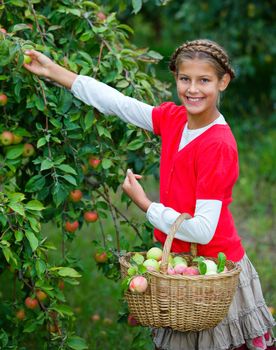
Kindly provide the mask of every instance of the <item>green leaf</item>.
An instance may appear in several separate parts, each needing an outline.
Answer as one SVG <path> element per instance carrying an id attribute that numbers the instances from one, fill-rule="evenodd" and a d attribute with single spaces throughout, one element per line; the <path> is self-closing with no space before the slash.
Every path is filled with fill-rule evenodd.
<path id="1" fill-rule="evenodd" d="M 57 167 L 57 168 L 63 171 L 63 172 L 75 175 L 77 175 L 77 173 L 74 168 L 73 168 L 70 166 L 66 164 L 62 164 L 58 166 Z"/>
<path id="2" fill-rule="evenodd" d="M 69 175 L 65 175 L 61 177 L 63 178 L 71 184 L 75 186 L 77 186 L 77 184 L 76 180 L 73 176 Z"/>
<path id="3" fill-rule="evenodd" d="M 47 141 L 45 137 L 40 138 L 37 142 L 37 148 L 39 148 L 43 146 L 47 143 Z"/>
<path id="4" fill-rule="evenodd" d="M 23 145 L 19 145 L 17 146 L 11 146 L 8 150 L 6 156 L 7 159 L 15 159 L 21 156 L 23 152 Z"/>
<path id="5" fill-rule="evenodd" d="M 12 257 L 12 252 L 10 248 L 6 247 L 2 247 L 2 251 L 4 255 L 7 262 L 9 263 Z"/>
<path id="6" fill-rule="evenodd" d="M 91 109 L 85 116 L 84 122 L 85 126 L 85 131 L 90 130 L 92 126 L 93 122 L 94 114 L 93 116 L 93 112 Z"/>
<path id="7" fill-rule="evenodd" d="M 22 241 L 22 240 L 24 236 L 22 231 L 18 231 L 18 230 L 14 232 L 17 243 L 18 242 Z"/>
<path id="8" fill-rule="evenodd" d="M 111 139 L 111 135 L 109 131 L 105 128 L 103 126 L 96 124 L 98 125 L 96 125 L 99 136 L 103 136 L 103 135 L 109 138 L 110 139 Z"/>
<path id="9" fill-rule="evenodd" d="M 163 56 L 157 52 L 152 50 L 151 49 L 148 53 L 147 51 L 147 55 L 152 58 L 159 60 L 163 59 Z"/>
<path id="10" fill-rule="evenodd" d="M 144 141 L 140 140 L 141 139 L 137 139 L 132 141 L 128 144 L 127 149 L 130 150 L 136 150 L 142 148 L 144 145 Z"/>
<path id="11" fill-rule="evenodd" d="M 204 261 L 200 261 L 198 264 L 199 271 L 201 275 L 205 275 L 207 270 L 207 267 L 205 262 Z"/>
<path id="12" fill-rule="evenodd" d="M 217 272 L 219 273 L 223 272 L 225 267 L 226 261 L 226 255 L 224 253 L 220 252 L 218 253 L 218 257 Z"/>
<path id="13" fill-rule="evenodd" d="M 51 307 L 51 310 L 57 311 L 61 316 L 67 315 L 69 316 L 73 316 L 74 314 L 72 310 L 68 305 L 64 305 L 60 304 L 61 305 L 55 305 Z"/>
<path id="14" fill-rule="evenodd" d="M 63 277 L 67 277 L 78 278 L 82 276 L 74 269 L 69 267 L 62 267 L 58 272 L 59 275 Z"/>
<path id="15" fill-rule="evenodd" d="M 121 80 L 116 84 L 116 88 L 127 88 L 125 87 L 129 86 L 129 82 L 126 80 Z"/>
<path id="16" fill-rule="evenodd" d="M 35 192 L 39 190 L 45 186 L 45 178 L 41 175 L 36 175 L 32 177 L 31 177 L 27 183 L 25 189 L 26 192 Z"/>
<path id="17" fill-rule="evenodd" d="M 15 192 L 13 193 L 9 193 L 8 196 L 10 202 L 12 203 L 16 203 L 21 202 L 25 199 L 25 195 L 22 193 Z"/>
<path id="18" fill-rule="evenodd" d="M 109 159 L 104 158 L 102 161 L 102 167 L 103 169 L 107 169 L 111 167 L 113 164 L 111 160 Z"/>
<path id="19" fill-rule="evenodd" d="M 27 27 L 29 26 L 23 23 L 19 23 L 21 24 L 16 24 L 12 29 L 13 33 L 14 32 L 26 29 L 30 30 L 29 29 L 31 28 Z"/>
<path id="20" fill-rule="evenodd" d="M 88 347 L 84 339 L 81 338 L 77 336 L 73 336 L 69 338 L 68 339 L 67 344 L 71 349 L 78 350 L 83 350 L 88 349 Z"/>
<path id="21" fill-rule="evenodd" d="M 136 14 L 141 10 L 142 6 L 142 0 L 132 0 L 133 13 L 134 12 Z"/>
<path id="22" fill-rule="evenodd" d="M 30 244 L 32 251 L 35 251 L 37 249 L 38 245 L 38 240 L 37 238 L 32 231 L 26 231 L 25 233 L 28 240 Z"/>
<path id="23" fill-rule="evenodd" d="M 40 169 L 41 171 L 50 169 L 51 168 L 55 165 L 54 164 L 51 160 L 47 159 L 46 159 L 42 161 L 41 165 L 41 169 Z"/>
<path id="24" fill-rule="evenodd" d="M 15 212 L 21 215 L 21 216 L 25 216 L 25 213 L 23 205 L 20 203 L 11 203 L 7 206 L 10 208 Z"/>
<path id="25" fill-rule="evenodd" d="M 63 203 L 66 198 L 68 197 L 68 193 L 62 184 L 58 183 L 56 183 L 52 191 L 53 199 L 57 207 L 62 203 Z"/>
<path id="26" fill-rule="evenodd" d="M 43 260 L 39 259 L 37 260 L 36 261 L 35 265 L 37 273 L 40 276 L 42 276 L 46 270 L 46 266 L 47 267 L 45 262 Z"/>
<path id="27" fill-rule="evenodd" d="M 26 209 L 33 210 L 41 211 L 41 210 L 45 209 L 45 208 L 41 202 L 37 200 L 30 200 L 32 201 L 27 202 L 25 206 Z"/>

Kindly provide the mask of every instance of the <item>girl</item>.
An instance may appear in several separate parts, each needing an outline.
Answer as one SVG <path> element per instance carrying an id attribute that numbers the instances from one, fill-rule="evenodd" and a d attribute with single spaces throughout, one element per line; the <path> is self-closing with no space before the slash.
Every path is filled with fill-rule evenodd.
<path id="1" fill-rule="evenodd" d="M 214 329 L 197 332 L 180 332 L 169 329 L 155 329 L 152 334 L 156 349 L 171 350 L 214 350 L 247 349 L 255 350 L 276 349 L 273 344 L 272 328 L 275 323 L 264 301 L 258 276 L 254 268 L 246 255 L 237 232 L 228 206 L 231 202 L 232 189 L 238 177 L 238 162 L 237 145 L 229 126 L 217 108 L 220 93 L 225 90 L 235 75 L 225 51 L 217 43 L 207 40 L 196 40 L 185 43 L 176 50 L 172 56 L 169 67 L 174 75 L 181 107 L 169 101 L 155 107 L 125 96 L 116 90 L 90 77 L 76 75 L 51 61 L 47 56 L 33 50 L 25 53 L 32 57 L 32 63 L 23 65 L 30 71 L 52 80 L 70 89 L 75 96 L 105 114 L 117 115 L 123 120 L 153 132 L 161 137 L 162 145 L 160 172 L 160 203 L 152 203 L 137 180 L 141 177 L 128 170 L 123 189 L 136 205 L 142 209 L 155 228 L 154 237 L 163 244 L 172 224 L 180 213 L 186 212 L 193 217 L 183 222 L 176 234 L 172 247 L 173 252 L 189 252 L 191 242 L 197 242 L 199 255 L 216 257 L 219 252 L 224 252 L 228 258 L 240 264 L 242 268 L 238 289 L 230 308 L 228 316 Z"/>

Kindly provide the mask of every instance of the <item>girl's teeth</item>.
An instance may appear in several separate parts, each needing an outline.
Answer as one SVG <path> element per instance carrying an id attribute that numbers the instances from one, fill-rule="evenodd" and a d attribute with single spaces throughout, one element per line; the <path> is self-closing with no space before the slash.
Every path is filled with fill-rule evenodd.
<path id="1" fill-rule="evenodd" d="M 195 102 L 200 101 L 200 98 L 194 98 L 188 97 L 188 101 L 189 99 L 190 101 Z"/>

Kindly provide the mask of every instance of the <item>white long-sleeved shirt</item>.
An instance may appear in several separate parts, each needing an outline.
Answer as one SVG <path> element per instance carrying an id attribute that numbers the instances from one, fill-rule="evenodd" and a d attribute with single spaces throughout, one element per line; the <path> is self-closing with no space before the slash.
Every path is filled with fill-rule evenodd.
<path id="1" fill-rule="evenodd" d="M 75 97 L 81 100 L 85 103 L 94 107 L 105 115 L 116 115 L 125 122 L 130 123 L 147 130 L 153 131 L 152 116 L 152 111 L 154 107 L 130 97 L 124 95 L 115 89 L 90 77 L 79 75 L 73 83 L 71 90 Z M 219 200 L 208 200 L 197 200 L 194 217 L 189 220 L 185 220 L 180 226 L 174 237 L 184 241 L 206 244 L 211 240 L 215 232 L 218 222 L 221 210 L 222 202 Z M 153 226 L 165 233 L 168 234 L 170 228 L 180 213 L 171 208 L 167 207 L 160 203 L 153 202 L 149 207 L 146 214 L 147 218 Z M 221 114 L 217 119 L 205 127 L 193 130 L 188 129 L 188 124 L 185 125 L 179 147 L 180 150 L 193 140 L 215 124 L 227 124 L 224 118 Z"/>

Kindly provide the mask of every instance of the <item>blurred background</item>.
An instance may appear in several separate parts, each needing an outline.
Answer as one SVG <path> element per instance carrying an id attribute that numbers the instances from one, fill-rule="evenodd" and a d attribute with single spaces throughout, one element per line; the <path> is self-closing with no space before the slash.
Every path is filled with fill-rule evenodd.
<path id="1" fill-rule="evenodd" d="M 227 0 L 193 1 L 195 0 L 147 1 L 120 1 L 104 0 L 95 2 L 101 7 L 104 15 L 114 12 L 121 23 L 129 25 L 133 30 L 128 41 L 140 48 L 148 48 L 164 56 L 156 66 L 147 68 L 161 81 L 168 84 L 174 101 L 178 103 L 174 85 L 174 80 L 168 68 L 169 59 L 174 50 L 185 41 L 200 38 L 207 38 L 216 41 L 224 47 L 229 54 L 236 72 L 236 77 L 222 98 L 220 110 L 230 125 L 238 143 L 240 163 L 240 176 L 234 191 L 231 207 L 239 233 L 242 238 L 248 254 L 260 275 L 265 298 L 273 313 L 276 307 L 276 233 L 276 109 L 275 61 L 276 47 L 275 36 L 276 8 L 272 1 Z M 70 244 L 70 250 L 77 256 L 81 257 L 76 263 L 83 271 L 79 286 L 65 285 L 63 290 L 69 304 L 75 312 L 77 334 L 85 339 L 89 349 L 136 350 L 148 350 L 152 348 L 148 330 L 139 326 L 134 327 L 126 323 L 125 307 L 122 302 L 119 282 L 105 277 L 103 266 L 95 261 L 96 243 L 103 240 L 102 233 L 103 225 L 108 247 L 115 246 L 114 223 L 111 216 L 107 215 L 102 221 L 93 223 L 93 227 L 84 225 Z M 128 218 L 144 223 L 147 218 L 133 205 L 120 202 L 121 191 L 120 187 L 112 198 Z M 143 181 L 143 185 L 152 200 L 158 200 L 158 169 L 155 169 L 155 174 L 146 176 Z M 141 241 L 134 230 L 125 225 L 122 230 L 123 239 L 127 242 L 124 247 L 140 245 Z M 44 234 L 49 235 L 55 246 L 62 246 L 61 236 L 57 234 L 55 227 L 48 224 L 43 227 Z M 60 261 L 61 251 L 51 252 L 49 258 L 54 263 Z M 0 296 L 7 293 L 3 284 L 0 287 Z M 66 6 L 67 1 L 59 1 Z"/>

